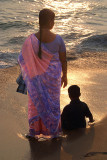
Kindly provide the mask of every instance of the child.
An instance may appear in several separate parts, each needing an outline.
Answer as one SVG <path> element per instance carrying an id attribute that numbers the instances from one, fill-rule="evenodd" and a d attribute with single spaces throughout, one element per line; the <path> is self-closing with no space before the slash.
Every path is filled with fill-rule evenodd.
<path id="1" fill-rule="evenodd" d="M 77 85 L 73 85 L 68 88 L 68 93 L 71 100 L 70 104 L 68 104 L 68 105 L 64 107 L 61 117 L 62 125 L 62 129 L 66 130 L 70 130 L 80 128 L 86 128 L 86 122 L 85 117 L 88 117 L 89 118 L 89 122 L 93 122 L 94 121 L 93 118 L 92 114 L 89 109 L 86 103 L 83 102 L 79 100 L 80 94 L 81 96 L 80 89 Z"/>

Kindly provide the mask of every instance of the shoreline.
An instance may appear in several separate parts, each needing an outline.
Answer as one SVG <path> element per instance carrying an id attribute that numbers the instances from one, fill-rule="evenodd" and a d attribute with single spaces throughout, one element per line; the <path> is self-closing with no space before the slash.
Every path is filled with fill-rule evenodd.
<path id="1" fill-rule="evenodd" d="M 107 153 L 107 138 L 106 134 L 107 130 L 107 125 L 106 127 L 107 122 L 106 107 L 107 102 L 106 100 L 107 94 L 106 76 L 107 78 L 106 68 L 104 69 L 95 68 L 93 69 L 86 67 L 84 71 L 84 65 L 82 60 L 76 60 L 75 63 L 71 61 L 68 67 L 68 74 L 69 82 L 68 86 L 72 84 L 76 84 L 80 86 L 82 94 L 80 99 L 87 102 L 96 119 L 96 122 L 94 126 L 86 129 L 85 130 L 81 129 L 77 131 L 72 131 L 67 137 L 63 137 L 58 140 L 44 141 L 40 142 L 34 141 L 36 142 L 30 142 L 23 137 L 23 133 L 24 134 L 28 132 L 27 106 L 27 96 L 16 92 L 17 85 L 16 80 L 20 72 L 19 66 L 9 68 L 0 70 L 0 97 L 1 95 L 0 103 L 1 109 L 0 116 L 1 122 L 0 120 L 1 127 L 0 134 L 1 132 L 0 143 L 1 141 L 0 149 L 1 153 L 0 154 L 0 159 L 5 160 L 9 159 L 14 160 L 24 160 L 24 159 L 28 160 L 32 159 L 43 160 L 53 159 L 60 160 L 86 160 L 106 160 L 107 158 L 106 151 Z M 61 90 L 61 111 L 69 101 L 67 93 L 67 88 Z M 95 108 L 96 104 L 98 106 Z M 93 96 L 94 93 L 94 98 Z"/>

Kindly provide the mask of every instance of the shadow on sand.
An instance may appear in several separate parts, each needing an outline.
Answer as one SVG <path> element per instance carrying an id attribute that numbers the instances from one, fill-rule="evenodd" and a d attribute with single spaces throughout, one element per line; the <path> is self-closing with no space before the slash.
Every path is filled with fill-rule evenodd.
<path id="1" fill-rule="evenodd" d="M 71 156 L 72 158 L 72 160 L 76 160 L 81 159 L 85 156 L 83 155 L 88 152 L 88 151 L 91 147 L 93 143 L 94 135 L 94 127 L 89 127 L 91 128 L 83 129 L 79 129 L 72 131 L 70 131 L 72 132 L 67 134 L 67 138 L 62 141 L 62 144 L 63 152 L 65 152 L 68 156 L 69 154 L 68 159 L 69 160 Z"/>
<path id="2" fill-rule="evenodd" d="M 41 159 L 45 160 L 49 160 L 47 159 L 52 160 L 60 160 L 61 145 L 62 141 L 61 139 L 52 139 L 54 140 L 41 141 L 33 140 L 29 140 L 31 151 L 31 160 L 43 160 Z"/>
<path id="3" fill-rule="evenodd" d="M 65 132 L 66 138 L 63 137 L 61 138 L 45 141 L 39 141 L 39 142 L 36 140 L 31 140 L 29 141 L 31 150 L 31 160 L 65 160 L 63 159 L 72 160 L 78 160 L 79 157 L 84 157 L 84 154 L 88 152 L 89 148 L 90 149 L 93 142 L 94 134 L 94 127 L 87 129 L 80 129 L 69 132 Z"/>

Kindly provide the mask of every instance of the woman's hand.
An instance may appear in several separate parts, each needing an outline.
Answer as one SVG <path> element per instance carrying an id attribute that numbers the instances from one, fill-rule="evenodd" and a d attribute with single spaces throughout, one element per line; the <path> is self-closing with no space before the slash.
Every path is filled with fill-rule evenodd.
<path id="1" fill-rule="evenodd" d="M 61 81 L 61 87 L 62 85 L 64 89 L 67 85 L 67 76 L 65 75 L 66 76 L 62 76 Z"/>

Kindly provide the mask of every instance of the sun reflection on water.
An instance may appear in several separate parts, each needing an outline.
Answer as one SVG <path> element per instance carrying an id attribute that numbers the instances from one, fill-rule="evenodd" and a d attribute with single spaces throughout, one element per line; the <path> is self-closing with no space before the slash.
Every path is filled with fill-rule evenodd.
<path id="1" fill-rule="evenodd" d="M 106 114 L 107 110 L 106 106 L 105 106 L 107 101 L 105 101 L 106 94 L 105 96 L 103 86 L 105 83 L 105 81 L 103 77 L 102 78 L 102 73 L 101 76 L 99 71 L 98 74 L 96 71 L 86 70 L 72 70 L 71 72 L 69 68 L 68 73 L 68 84 L 66 88 L 61 88 L 61 102 L 60 100 L 61 106 L 61 112 L 65 106 L 70 103 L 70 100 L 68 94 L 68 87 L 71 85 L 78 85 L 80 87 L 81 93 L 80 100 L 83 101 L 88 104 L 88 105 L 90 109 L 93 114 L 94 118 L 96 122 L 95 123 L 99 122 Z M 99 82 L 97 81 L 96 72 L 98 77 L 100 76 L 100 80 L 101 78 L 102 80 L 102 82 L 99 87 Z M 102 95 L 103 93 L 103 97 Z"/>
<path id="2" fill-rule="evenodd" d="M 48 8 L 53 10 L 55 12 L 56 16 L 55 21 L 55 25 L 53 29 L 53 32 L 62 35 L 65 41 L 66 46 L 69 51 L 73 48 L 75 49 L 75 46 L 81 43 L 82 41 L 85 37 L 87 38 L 91 35 L 89 34 L 94 34 L 94 33 L 96 29 L 92 26 L 87 23 L 92 20 L 92 17 L 94 13 L 93 10 L 94 7 L 98 5 L 98 2 L 74 0 L 70 1 L 72 0 L 45 0 L 41 1 L 37 0 L 33 0 L 31 4 L 28 0 L 26 3 L 26 8 L 27 12 L 25 12 L 27 19 L 28 22 L 34 23 L 35 24 L 31 27 L 33 28 L 26 31 L 28 32 L 25 34 L 29 34 L 32 32 L 37 32 L 39 27 L 38 20 L 38 15 L 40 10 L 44 8 Z M 22 10 L 25 4 L 23 1 L 20 1 L 20 6 Z"/>
<path id="3" fill-rule="evenodd" d="M 48 0 L 44 0 L 45 6 L 46 7 L 50 8 L 49 7 L 54 8 L 54 10 L 55 10 L 59 13 L 65 12 L 63 13 L 71 11 L 75 11 L 82 8 L 82 9 L 89 10 L 90 10 L 90 3 L 86 1 L 84 2 L 77 2 L 79 1 L 75 2 L 72 1 L 72 3 L 70 0 L 66 1 L 58 1 Z"/>
<path id="4" fill-rule="evenodd" d="M 91 18 L 90 11 L 93 9 L 92 4 L 94 7 L 95 3 L 94 5 L 95 2 L 91 2 L 87 1 L 83 2 L 77 1 L 73 1 L 69 0 L 65 1 L 58 0 L 60 1 L 47 0 L 43 0 L 44 8 L 49 8 L 53 10 L 56 14 L 55 25 L 53 31 L 61 35 L 71 35 L 70 39 L 73 39 L 73 43 L 71 43 L 71 44 L 67 42 L 66 46 L 70 49 L 69 50 L 74 46 L 80 43 L 80 41 L 82 41 L 84 37 L 80 36 L 80 34 L 83 35 L 89 35 L 89 34 L 94 32 L 93 28 L 92 28 L 87 24 L 86 23 L 87 20 Z M 77 34 L 76 37 L 72 36 L 72 33 L 76 33 Z M 67 38 L 69 39 L 68 36 Z"/>

